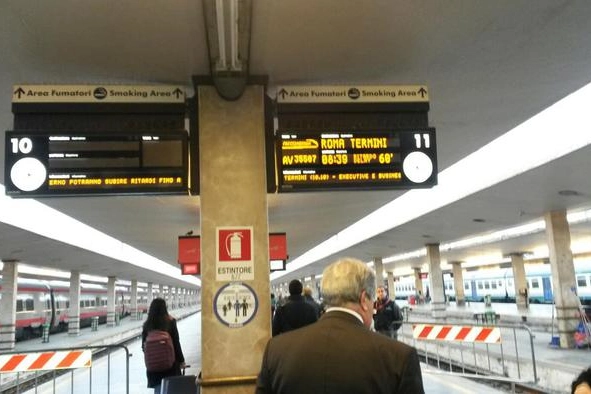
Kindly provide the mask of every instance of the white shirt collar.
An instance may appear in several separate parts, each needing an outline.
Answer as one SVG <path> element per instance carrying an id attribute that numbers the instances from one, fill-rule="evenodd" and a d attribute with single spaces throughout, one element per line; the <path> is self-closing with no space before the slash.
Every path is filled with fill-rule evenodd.
<path id="1" fill-rule="evenodd" d="M 347 308 L 339 307 L 330 307 L 326 309 L 326 313 L 333 311 L 339 311 L 348 313 L 356 317 L 362 324 L 364 323 L 361 315 L 355 311 L 352 310 Z"/>

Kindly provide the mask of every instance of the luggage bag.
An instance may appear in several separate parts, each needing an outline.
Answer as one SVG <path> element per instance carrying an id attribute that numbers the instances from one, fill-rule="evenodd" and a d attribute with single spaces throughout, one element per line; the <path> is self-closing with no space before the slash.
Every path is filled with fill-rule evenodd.
<path id="1" fill-rule="evenodd" d="M 200 391 L 196 383 L 197 376 L 193 375 L 183 375 L 179 376 L 167 377 L 162 380 L 161 387 L 161 394 L 199 394 Z"/>

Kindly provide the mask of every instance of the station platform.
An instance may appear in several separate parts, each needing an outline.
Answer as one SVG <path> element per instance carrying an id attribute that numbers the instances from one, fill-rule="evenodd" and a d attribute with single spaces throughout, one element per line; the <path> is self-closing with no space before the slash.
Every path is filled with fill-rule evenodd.
<path id="1" fill-rule="evenodd" d="M 553 316 L 554 306 L 550 304 L 530 304 L 527 309 L 518 309 L 515 303 L 492 303 L 491 308 L 486 308 L 483 302 L 473 303 L 468 303 L 463 306 L 457 306 L 455 302 L 450 302 L 446 307 L 446 315 L 448 319 L 456 319 L 464 321 L 472 320 L 477 323 L 478 317 L 487 312 L 492 310 L 498 317 L 498 323 L 511 324 L 518 324 L 525 323 L 531 328 L 536 331 L 545 331 L 551 333 L 553 328 L 556 329 L 556 320 Z M 431 304 L 421 304 L 409 305 L 406 301 L 396 300 L 396 303 L 401 307 L 408 306 L 411 311 L 411 315 L 429 317 L 431 314 Z"/>
<path id="2" fill-rule="evenodd" d="M 445 319 L 433 319 L 430 304 L 411 305 L 396 300 L 397 304 L 401 307 L 409 306 L 408 323 L 429 321 L 439 324 L 450 324 L 483 325 L 482 321 L 476 319 L 484 313 L 492 311 L 498 318 L 495 324 L 502 327 L 525 326 L 532 332 L 535 355 L 535 362 L 540 383 L 534 387 L 543 388 L 547 393 L 560 393 L 569 392 L 570 383 L 582 370 L 591 367 L 591 348 L 585 346 L 580 348 L 564 349 L 558 347 L 556 341 L 558 336 L 556 319 L 553 315 L 554 306 L 549 304 L 532 304 L 525 310 L 519 310 L 515 304 L 493 303 L 491 308 L 485 308 L 484 303 L 472 303 L 459 307 L 453 302 L 447 305 Z M 524 355 L 529 351 L 529 345 L 526 340 L 518 341 L 518 345 Z"/>
<path id="3" fill-rule="evenodd" d="M 88 328 L 82 329 L 79 336 L 72 337 L 65 333 L 51 335 L 48 343 L 43 343 L 41 338 L 17 343 L 15 352 L 26 352 L 57 348 L 73 348 L 94 345 L 102 345 L 127 341 L 126 345 L 131 355 L 129 362 L 130 393 L 150 394 L 154 391 L 147 388 L 144 363 L 139 337 L 143 320 L 132 320 L 128 317 L 122 320 L 118 326 L 108 327 L 101 324 L 96 332 Z M 546 330 L 546 325 L 551 324 L 551 305 L 532 305 L 526 316 L 528 321 L 540 320 L 543 324 L 533 326 L 536 362 L 539 376 L 543 377 L 538 392 L 557 393 L 568 392 L 567 388 L 578 373 L 591 365 L 591 349 L 561 349 L 551 346 L 552 333 Z M 201 315 L 196 307 L 171 311 L 171 315 L 177 317 L 181 343 L 188 367 L 185 374 L 197 375 L 201 369 Z M 494 393 L 507 392 L 480 381 L 441 374 L 432 365 L 423 364 L 422 369 L 426 393 Z M 116 374 L 107 379 L 92 378 L 92 393 L 123 393 L 121 382 L 125 379 L 122 361 L 115 358 L 109 362 L 117 367 Z M 469 324 L 474 323 L 473 314 L 485 309 L 483 305 L 474 304 L 464 307 L 457 307 L 451 303 L 448 309 L 449 320 Z M 509 304 L 493 304 L 493 310 L 500 315 L 499 323 L 518 321 L 522 324 L 521 314 L 517 314 L 517 307 Z M 57 385 L 58 389 L 54 388 L 55 383 L 40 385 L 28 393 L 71 393 L 71 383 L 65 382 Z M 430 314 L 430 304 L 424 305 L 413 305 L 408 322 L 428 320 Z M 89 382 L 76 383 L 76 393 L 91 392 L 81 388 Z M 543 388 L 548 380 L 554 381 L 554 387 Z M 98 370 L 102 366 L 98 361 L 93 367 Z M 402 329 L 408 329 L 412 324 L 405 324 Z M 92 372 L 99 377 L 101 372 Z"/>
<path id="4" fill-rule="evenodd" d="M 486 385 L 467 379 L 442 375 L 434 373 L 434 369 L 426 365 L 422 365 L 424 386 L 427 394 L 470 394 L 474 393 L 489 394 L 501 393 L 503 392 Z M 201 313 L 190 313 L 183 318 L 179 318 L 185 313 L 172 313 L 179 319 L 178 324 L 181 344 L 188 368 L 184 372 L 188 375 L 193 375 L 197 376 L 201 368 L 201 340 L 200 325 Z M 153 389 L 146 388 L 147 384 L 140 340 L 136 339 L 126 345 L 131 353 L 129 373 L 130 378 L 129 393 L 138 394 L 153 394 Z M 92 392 L 88 388 L 88 381 L 76 382 L 74 393 L 103 393 L 124 394 L 125 392 L 121 384 L 123 377 L 120 360 L 113 359 L 112 363 L 118 363 L 117 371 L 108 379 L 93 379 Z M 92 334 L 96 334 L 95 340 L 101 341 L 109 337 L 114 333 L 134 331 L 136 326 L 141 326 L 140 321 L 127 321 L 123 320 L 120 326 L 105 328 L 97 332 L 83 333 L 78 339 L 82 339 L 77 345 L 94 343 Z M 58 379 L 57 383 L 49 382 L 25 392 L 25 394 L 66 394 L 72 392 L 70 379 L 66 376 L 62 379 Z M 72 341 L 76 339 L 59 333 L 53 337 L 49 343 L 40 344 L 44 346 L 73 346 Z M 40 345 L 39 341 L 28 341 L 36 343 L 20 345 L 18 351 L 25 351 L 29 348 L 38 349 Z M 98 364 L 97 368 L 107 368 Z M 99 370 L 96 375 L 102 375 Z"/>

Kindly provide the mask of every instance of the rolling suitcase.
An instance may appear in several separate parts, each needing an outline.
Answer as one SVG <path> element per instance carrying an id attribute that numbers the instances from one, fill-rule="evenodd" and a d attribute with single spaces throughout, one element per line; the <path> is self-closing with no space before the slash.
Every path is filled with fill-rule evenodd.
<path id="1" fill-rule="evenodd" d="M 197 379 L 195 375 L 183 375 L 179 376 L 167 377 L 162 380 L 160 394 L 199 394 L 200 391 L 196 383 L 196 379 Z"/>

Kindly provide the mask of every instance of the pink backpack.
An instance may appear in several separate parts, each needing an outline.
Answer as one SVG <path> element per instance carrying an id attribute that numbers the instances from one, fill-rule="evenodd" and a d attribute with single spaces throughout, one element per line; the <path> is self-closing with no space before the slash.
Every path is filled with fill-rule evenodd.
<path id="1" fill-rule="evenodd" d="M 171 336 L 167 331 L 159 330 L 150 330 L 143 345 L 145 365 L 148 372 L 161 372 L 169 370 L 173 367 L 175 360 L 175 354 Z"/>

